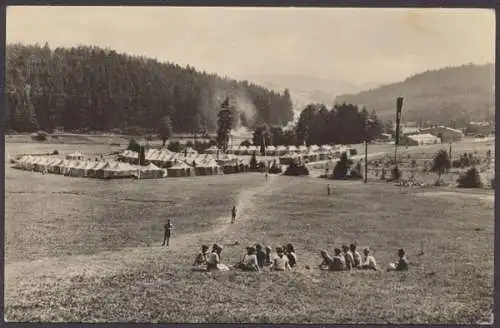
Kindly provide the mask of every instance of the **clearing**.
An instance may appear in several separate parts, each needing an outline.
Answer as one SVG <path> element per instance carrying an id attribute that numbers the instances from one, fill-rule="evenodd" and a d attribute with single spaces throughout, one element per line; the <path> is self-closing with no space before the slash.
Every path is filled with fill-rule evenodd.
<path id="1" fill-rule="evenodd" d="M 333 187 L 332 196 L 326 196 L 326 180 L 308 177 L 299 178 L 272 175 L 267 184 L 262 174 L 248 174 L 141 181 L 101 181 L 17 171 L 6 167 L 5 316 L 8 321 L 160 322 L 341 323 L 475 323 L 489 319 L 493 306 L 494 203 L 477 198 L 449 197 L 450 188 L 421 189 L 396 187 L 389 184 L 340 181 L 328 181 Z M 202 243 L 211 244 L 215 242 L 223 244 L 222 262 L 231 265 L 240 260 L 246 245 L 258 242 L 275 246 L 291 242 L 297 250 L 299 266 L 295 271 L 287 273 L 249 273 L 234 271 L 208 274 L 190 271 L 190 266 Z M 322 272 L 314 268 L 320 262 L 319 250 L 325 248 L 332 252 L 334 247 L 355 241 L 362 247 L 370 246 L 381 268 L 396 259 L 396 250 L 401 247 L 407 249 L 411 265 L 408 273 L 368 272 Z M 173 218 L 175 227 L 171 249 L 160 247 L 163 233 L 162 226 L 168 218 Z M 234 225 L 229 224 L 231 206 L 237 203 L 242 213 Z M 493 197 L 493 190 L 481 190 L 478 194 Z M 434 191 L 432 196 L 416 197 Z M 419 255 L 423 245 L 424 255 Z"/>

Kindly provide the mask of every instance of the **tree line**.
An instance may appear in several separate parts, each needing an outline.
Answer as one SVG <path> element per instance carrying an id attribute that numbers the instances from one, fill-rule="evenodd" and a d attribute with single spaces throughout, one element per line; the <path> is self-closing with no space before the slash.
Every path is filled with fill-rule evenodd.
<path id="1" fill-rule="evenodd" d="M 184 67 L 171 63 L 162 63 L 155 59 L 120 54 L 113 50 L 89 46 L 52 49 L 48 46 L 11 44 L 6 47 L 6 129 L 21 132 L 29 132 L 39 130 L 51 131 L 56 128 L 77 132 L 98 131 L 139 131 L 143 133 L 157 133 L 166 126 L 170 125 L 173 133 L 214 132 L 217 128 L 217 115 L 224 97 L 243 98 L 254 107 L 256 117 L 250 118 L 239 112 L 234 122 L 252 129 L 257 124 L 283 125 L 294 118 L 290 91 L 276 92 L 245 81 L 238 81 L 199 71 L 190 66 Z"/>
<path id="2" fill-rule="evenodd" d="M 350 104 L 343 103 L 334 105 L 329 111 L 324 104 L 308 104 L 301 113 L 297 122 L 294 127 L 290 129 L 286 129 L 276 126 L 270 126 L 266 124 L 262 124 L 256 127 L 253 136 L 253 141 L 254 145 L 289 145 L 354 144 L 360 143 L 366 140 L 371 141 L 383 132 L 384 127 L 374 110 L 369 113 L 367 109 Z"/>

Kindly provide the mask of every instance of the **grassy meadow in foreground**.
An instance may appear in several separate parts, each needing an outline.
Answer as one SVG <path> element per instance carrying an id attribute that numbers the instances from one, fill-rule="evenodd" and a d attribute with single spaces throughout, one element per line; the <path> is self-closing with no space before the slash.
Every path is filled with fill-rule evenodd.
<path id="1" fill-rule="evenodd" d="M 324 179 L 273 176 L 267 185 L 261 175 L 255 174 L 146 181 L 100 181 L 51 176 L 6 169 L 6 260 L 5 313 L 8 321 L 161 322 L 366 323 L 471 323 L 489 319 L 493 302 L 493 192 L 484 190 L 470 195 L 448 189 L 419 189 L 394 187 L 389 184 L 328 181 L 334 188 L 333 196 L 326 196 Z M 247 273 L 235 271 L 208 274 L 189 271 L 201 243 L 223 243 L 222 262 L 232 265 L 242 257 L 245 245 L 258 242 L 275 246 L 290 242 L 297 248 L 299 269 L 288 273 Z M 361 247 L 370 246 L 381 268 L 396 260 L 396 250 L 401 247 L 407 249 L 411 265 L 408 273 L 368 272 L 322 272 L 314 268 L 320 262 L 319 249 L 327 248 L 332 254 L 333 248 L 354 241 Z M 171 250 L 159 247 L 163 232 L 161 226 L 168 217 L 174 217 L 175 230 Z M 244 211 L 235 225 L 229 225 L 227 215 L 234 201 Z M 425 255 L 418 255 L 423 244 Z"/>

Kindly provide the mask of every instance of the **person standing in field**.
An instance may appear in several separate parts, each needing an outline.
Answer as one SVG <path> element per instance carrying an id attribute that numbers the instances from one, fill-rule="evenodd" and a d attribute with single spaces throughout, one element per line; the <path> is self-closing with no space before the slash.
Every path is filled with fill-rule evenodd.
<path id="1" fill-rule="evenodd" d="M 297 262 L 297 258 L 293 245 L 290 243 L 288 243 L 285 247 L 285 253 L 288 258 L 290 266 L 291 267 L 293 268 L 296 264 Z"/>
<path id="2" fill-rule="evenodd" d="M 327 195 L 330 196 L 331 194 L 331 188 L 330 184 L 327 184 Z"/>
<path id="3" fill-rule="evenodd" d="M 164 226 L 164 238 L 162 246 L 166 246 L 169 247 L 169 243 L 171 235 L 171 231 L 173 227 L 173 226 L 170 219 L 169 218 L 167 222 Z"/>
<path id="4" fill-rule="evenodd" d="M 231 223 L 235 223 L 237 211 L 236 206 L 233 206 L 232 210 L 232 214 Z"/>

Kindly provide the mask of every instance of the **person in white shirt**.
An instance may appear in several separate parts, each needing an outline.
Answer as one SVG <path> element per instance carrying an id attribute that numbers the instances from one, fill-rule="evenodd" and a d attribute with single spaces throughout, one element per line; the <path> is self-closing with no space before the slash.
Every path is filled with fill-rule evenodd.
<path id="1" fill-rule="evenodd" d="M 219 244 L 214 244 L 212 248 L 212 251 L 208 257 L 207 262 L 207 269 L 208 271 L 215 270 L 219 270 L 220 260 L 220 255 L 222 251 L 222 246 L 218 245 Z"/>
<path id="2" fill-rule="evenodd" d="M 276 248 L 277 254 L 277 256 L 273 259 L 273 263 L 271 267 L 272 272 L 273 271 L 286 271 L 291 270 L 289 263 L 288 258 L 284 253 L 283 248 L 279 247 Z"/>
<path id="3" fill-rule="evenodd" d="M 257 256 L 255 247 L 247 247 L 247 254 L 245 255 L 240 263 L 236 265 L 236 267 L 241 269 L 244 271 L 260 271 L 259 269 Z"/>
<path id="4" fill-rule="evenodd" d="M 372 270 L 376 271 L 378 270 L 375 258 L 373 257 L 375 256 L 370 255 L 370 250 L 367 248 L 366 247 L 363 251 L 365 257 L 362 263 L 361 264 L 360 269 L 367 270 Z"/>

